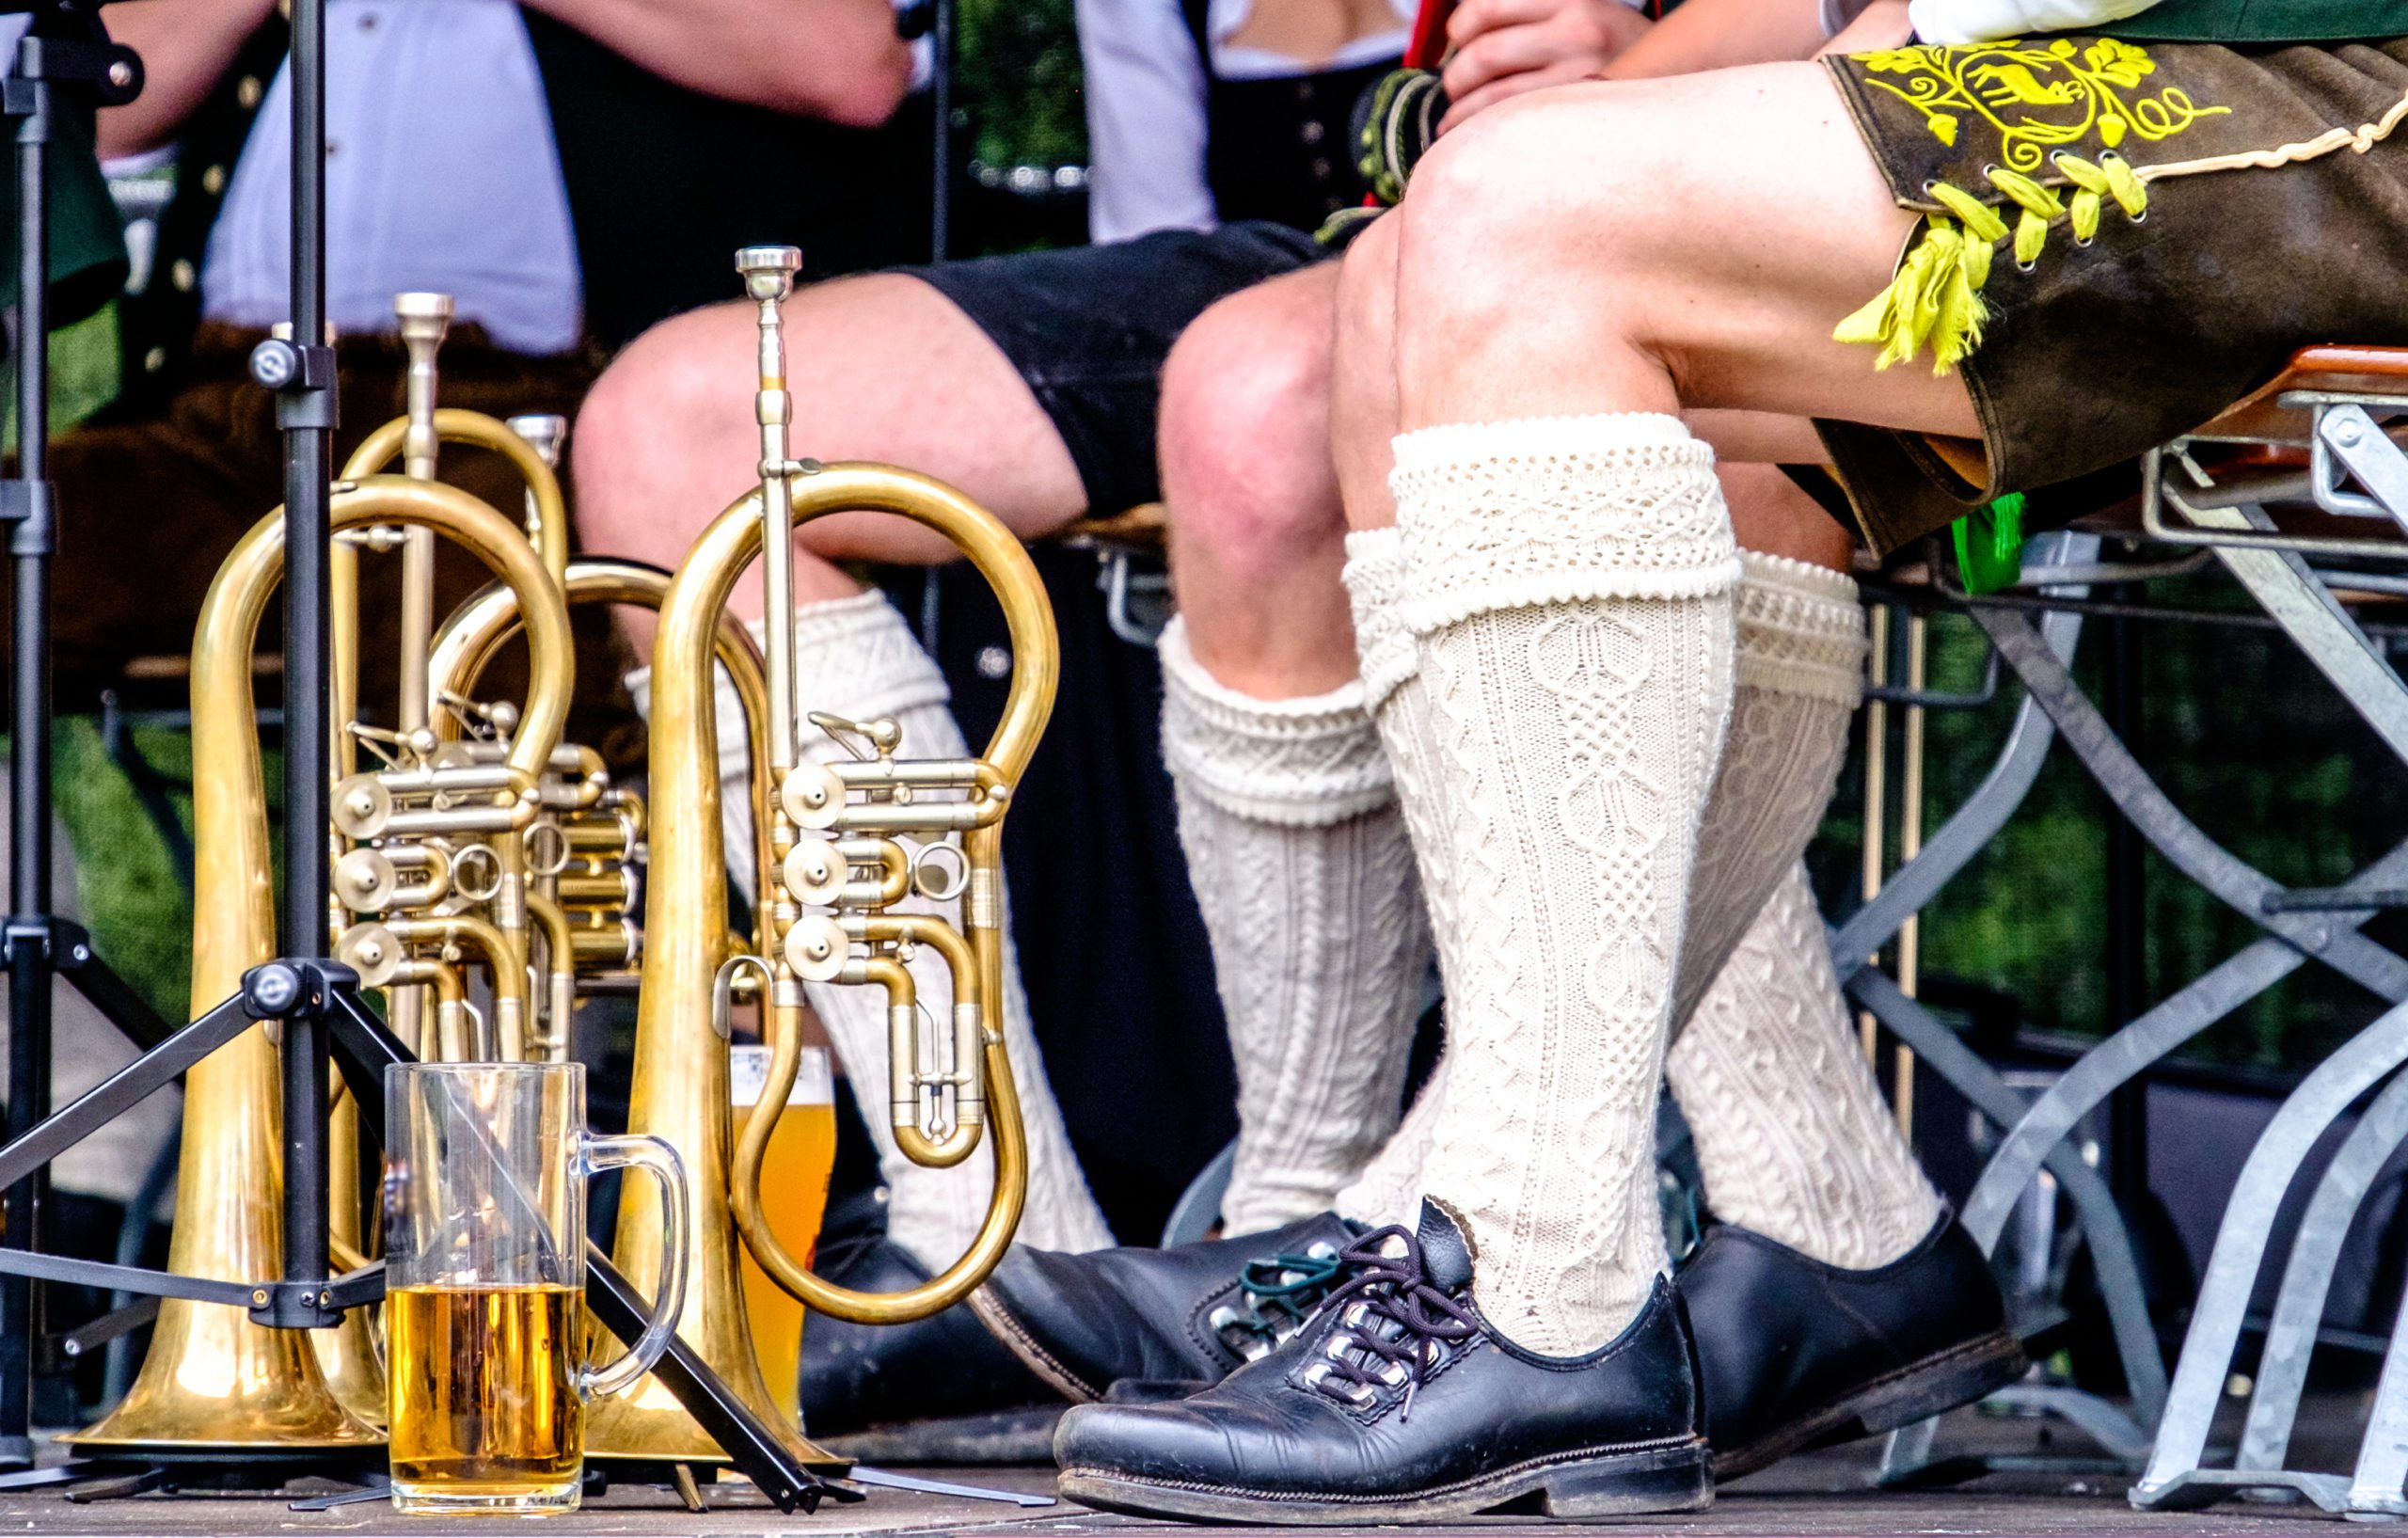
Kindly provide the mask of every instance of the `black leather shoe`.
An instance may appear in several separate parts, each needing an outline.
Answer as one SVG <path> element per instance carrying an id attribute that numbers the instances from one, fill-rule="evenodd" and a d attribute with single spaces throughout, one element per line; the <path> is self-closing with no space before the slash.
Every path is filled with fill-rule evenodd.
<path id="1" fill-rule="evenodd" d="M 1122 1379 L 1201 1387 L 1267 1352 L 1296 1330 L 1340 1280 L 1339 1254 L 1356 1242 L 1357 1228 L 1328 1213 L 1261 1233 L 1163 1249 L 1128 1247 L 1074 1255 L 1013 1246 L 969 1304 L 992 1334 L 1036 1374 L 1075 1403 L 1098 1400 Z"/>
<path id="2" fill-rule="evenodd" d="M 814 1313 L 806 1319 L 801 1350 L 800 1393 L 806 1429 L 815 1437 L 836 1437 L 873 1427 L 979 1416 L 1033 1405 L 1054 1405 L 1059 1400 L 990 1335 L 962 1304 L 925 1319 L 900 1325 L 864 1326 Z M 821 1245 L 816 1265 L 831 1281 L 860 1291 L 895 1292 L 927 1281 L 928 1270 L 884 1235 L 882 1226 Z"/>
<path id="3" fill-rule="evenodd" d="M 1753 1231 L 1729 1225 L 1711 1227 L 1675 1279 L 1696 1340 L 1717 1479 L 1734 1479 L 1804 1449 L 1892 1430 L 1972 1401 L 2019 1379 L 2028 1366 L 2020 1343 L 2005 1328 L 2004 1304 L 1986 1260 L 1951 1213 L 1944 1212 L 1931 1232 L 1905 1256 L 1878 1269 L 1848 1270 L 1829 1266 Z"/>
<path id="4" fill-rule="evenodd" d="M 1353 1275 L 1288 1342 L 1212 1387 L 1176 1403 L 1077 1405 L 1066 1413 L 1054 1441 L 1063 1495 L 1093 1506 L 1147 1515 L 1297 1524 L 1364 1524 L 1462 1517 L 1530 1496 L 1546 1514 L 1566 1519 L 1703 1508 L 1712 1489 L 1691 1349 L 1676 1295 L 1660 1280 L 1637 1319 L 1613 1341 L 1580 1358 L 1538 1357 L 1502 1340 L 1481 1315 L 1470 1295 L 1471 1258 L 1458 1226 L 1438 1204 L 1425 1202 L 1418 1233 L 1381 1229 L 1344 1252 Z"/>

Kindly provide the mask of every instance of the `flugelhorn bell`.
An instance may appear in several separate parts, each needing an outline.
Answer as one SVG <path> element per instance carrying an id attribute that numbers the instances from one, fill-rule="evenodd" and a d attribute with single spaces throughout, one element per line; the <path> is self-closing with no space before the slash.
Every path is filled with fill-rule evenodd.
<path id="1" fill-rule="evenodd" d="M 248 531 L 221 568 L 205 601 L 193 656 L 196 913 L 192 998 L 196 1017 L 235 991 L 244 972 L 276 956 L 269 840 L 250 663 L 261 616 L 283 571 L 283 525 L 280 510 Z M 166 1299 L 135 1387 L 105 1420 L 67 1439 L 78 1449 L 186 1456 L 373 1448 L 382 1434 L 346 1412 L 330 1391 L 306 1336 L 260 1327 L 235 1308 Z M 184 1274 L 246 1282 L 279 1275 L 280 1110 L 276 1050 L 256 1025 L 189 1070 L 170 1269 Z M 565 608 L 533 550 L 511 522 L 468 494 L 435 484 L 379 476 L 334 494 L 330 516 L 336 531 L 384 523 L 439 530 L 465 545 L 511 586 L 528 624 L 535 679 L 514 750 L 523 767 L 541 766 L 558 739 L 568 704 L 571 665 Z"/>

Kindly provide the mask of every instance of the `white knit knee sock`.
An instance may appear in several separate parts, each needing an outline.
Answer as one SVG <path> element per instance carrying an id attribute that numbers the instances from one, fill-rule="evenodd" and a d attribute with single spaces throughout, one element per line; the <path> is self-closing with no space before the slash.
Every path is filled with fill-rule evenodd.
<path id="1" fill-rule="evenodd" d="M 1357 682 L 1327 695 L 1269 702 L 1239 694 L 1215 682 L 1195 659 L 1177 618 L 1160 641 L 1164 684 L 1164 749 L 1177 795 L 1180 840 L 1211 943 L 1237 1072 L 1240 1129 L 1232 1175 L 1220 1209 L 1227 1232 L 1246 1234 L 1323 1211 L 1397 1124 L 1414 1007 L 1423 986 L 1431 946 L 1392 784 Z"/>
<path id="2" fill-rule="evenodd" d="M 1404 607 L 1431 707 L 1445 825 L 1419 859 L 1425 884 L 1454 934 L 1453 1063 L 1434 1129 L 1425 1188 L 1462 1216 L 1475 1250 L 1475 1292 L 1493 1324 L 1528 1350 L 1562 1356 L 1603 1345 L 1633 1316 L 1665 1259 L 1655 1184 L 1654 1119 L 1699 820 L 1732 705 L 1734 555 L 1730 520 L 1707 449 L 1671 417 L 1634 414 L 1443 427 L 1399 436 L 1392 483 L 1409 574 Z"/>
<path id="3" fill-rule="evenodd" d="M 1407 574 L 1401 537 L 1394 528 L 1353 531 L 1346 538 L 1347 561 L 1342 577 L 1349 593 L 1365 699 L 1394 775 L 1397 801 L 1417 847 L 1434 848 L 1444 820 L 1438 800 L 1444 789 L 1432 771 L 1436 751 L 1412 636 L 1401 610 Z M 1446 1078 L 1446 1060 L 1442 1058 L 1395 1132 L 1334 1200 L 1339 1214 L 1368 1225 L 1411 1224 L 1421 1189 L 1423 1169 Z M 1434 908 L 1437 893 L 1420 893 L 1418 879 L 1412 884 L 1430 911 L 1444 993 L 1452 999 L 1454 968 L 1450 952 L 1456 927 Z"/>
<path id="4" fill-rule="evenodd" d="M 1843 574 L 1782 557 L 1741 551 L 1742 579 L 1735 592 L 1735 698 L 1721 762 L 1703 814 L 1676 999 L 1676 1040 L 1727 957 L 1814 835 L 1846 754 L 1849 723 L 1861 691 L 1866 641 L 1854 582 Z"/>
<path id="5" fill-rule="evenodd" d="M 1737 693 L 1723 757 L 1703 822 L 1679 998 L 1682 1026 L 1667 1057 L 1666 1077 L 1691 1128 L 1712 1212 L 1832 1265 L 1863 1269 L 1893 1260 L 1921 1240 L 1938 1216 L 1939 1199 L 1885 1108 L 1847 1023 L 1818 914 L 1798 858 L 1813 836 L 1845 755 L 1849 717 L 1860 695 L 1864 641 L 1853 583 L 1839 574 L 1775 557 L 1742 552 L 1745 576 L 1737 595 Z"/>
<path id="6" fill-rule="evenodd" d="M 901 614 L 878 592 L 801 605 L 795 612 L 795 668 L 806 706 L 858 720 L 891 717 L 901 726 L 901 753 L 915 758 L 967 756 L 968 747 L 948 708 L 950 690 Z M 1076 1251 L 1105 1247 L 1115 1241 L 1083 1178 L 1047 1080 L 1009 936 L 1005 946 L 1004 1030 L 1028 1139 L 1028 1197 L 1017 1237 L 1035 1247 Z M 922 1167 L 902 1153 L 888 1124 L 882 1092 L 859 1097 L 889 1193 L 888 1235 L 926 1265 L 941 1269 L 966 1249 L 986 1212 L 991 1190 L 991 1148 L 986 1141 L 964 1164 L 945 1170 Z M 811 982 L 805 995 L 828 1032 L 834 1054 L 855 1086 L 885 1084 L 888 1039 L 884 994 L 876 989 Z M 731 865 L 749 893 L 752 826 L 749 796 L 751 763 L 740 704 L 722 671 L 716 695 L 723 823 Z M 941 959 L 926 949 L 911 963 L 922 1005 L 938 1020 L 949 1019 L 952 984 Z M 816 729 L 806 727 L 800 751 L 806 758 L 833 760 L 847 753 Z M 915 896 L 897 906 L 898 912 L 948 911 Z M 648 677 L 628 679 L 641 711 L 648 706 Z"/>
<path id="7" fill-rule="evenodd" d="M 1883 1103 L 1852 1030 L 1830 961 L 1823 925 L 1801 864 L 1793 864 L 1724 964 L 1667 1060 L 1667 1075 L 1691 1130 L 1709 1207 L 1717 1217 L 1766 1235 L 1835 1267 L 1868 1268 L 1894 1260 L 1925 1237 L 1938 1218 L 1941 1202 Z"/>

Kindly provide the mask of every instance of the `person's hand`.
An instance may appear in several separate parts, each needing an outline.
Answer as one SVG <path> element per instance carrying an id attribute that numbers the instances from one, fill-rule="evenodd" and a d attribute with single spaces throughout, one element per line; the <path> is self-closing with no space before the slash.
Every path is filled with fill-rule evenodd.
<path id="1" fill-rule="evenodd" d="M 1913 38 L 1908 0 L 1872 0 L 1871 4 L 1825 45 L 1820 54 L 1853 54 L 1902 47 Z"/>
<path id="2" fill-rule="evenodd" d="M 1647 30 L 1650 21 L 1622 0 L 1463 0 L 1450 17 L 1448 31 L 1452 53 L 1441 74 L 1451 107 L 1440 125 L 1442 133 L 1495 103 L 1536 88 L 1590 79 Z"/>

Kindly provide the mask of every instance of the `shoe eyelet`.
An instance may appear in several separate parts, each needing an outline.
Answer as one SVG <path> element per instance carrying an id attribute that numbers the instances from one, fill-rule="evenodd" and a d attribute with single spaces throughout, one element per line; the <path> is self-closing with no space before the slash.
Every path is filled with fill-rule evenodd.
<path id="1" fill-rule="evenodd" d="M 2036 272 L 2039 262 L 2036 260 L 2029 262 L 2020 262 L 2014 264 L 2019 274 L 2029 276 Z"/>

